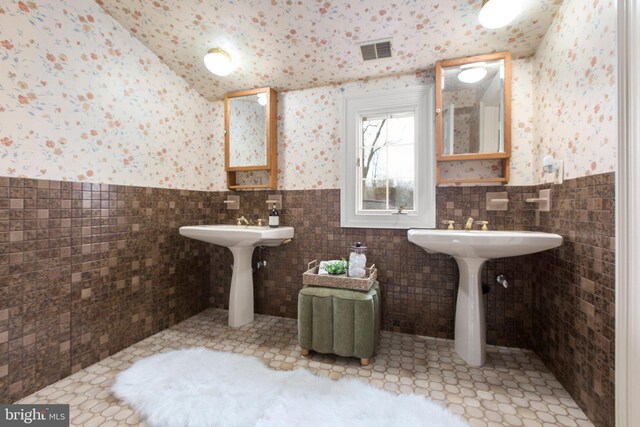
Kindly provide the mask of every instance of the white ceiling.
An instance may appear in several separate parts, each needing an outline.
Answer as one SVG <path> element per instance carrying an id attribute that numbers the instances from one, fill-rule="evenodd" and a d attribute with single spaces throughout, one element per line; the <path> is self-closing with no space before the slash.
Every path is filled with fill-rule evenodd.
<path id="1" fill-rule="evenodd" d="M 507 50 L 520 57 L 533 54 L 549 26 L 562 0 L 528 0 L 524 12 L 509 26 L 496 30 L 487 30 L 478 23 L 478 14 L 482 0 L 263 0 L 96 0 L 102 7 L 206 98 L 216 100 L 233 91 L 268 86 L 280 91 L 319 86 L 392 74 L 408 73 L 431 68 L 437 60 Z M 211 47 L 221 47 L 232 55 L 237 69 L 227 77 L 219 77 L 208 72 L 203 63 L 203 56 Z M 358 42 L 392 38 L 393 58 L 363 62 Z"/>

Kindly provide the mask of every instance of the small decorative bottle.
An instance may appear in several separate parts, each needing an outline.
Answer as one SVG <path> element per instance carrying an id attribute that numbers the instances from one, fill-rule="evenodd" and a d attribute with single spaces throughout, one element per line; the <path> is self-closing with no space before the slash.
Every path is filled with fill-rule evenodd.
<path id="1" fill-rule="evenodd" d="M 355 245 L 350 248 L 350 253 L 348 271 L 348 277 L 364 278 L 366 275 L 366 253 L 367 247 L 362 245 L 361 242 L 357 242 Z"/>
<path id="2" fill-rule="evenodd" d="M 276 207 L 276 205 L 274 202 L 272 209 L 270 210 L 269 217 L 269 227 L 274 228 L 280 227 L 279 226 L 279 213 Z"/>

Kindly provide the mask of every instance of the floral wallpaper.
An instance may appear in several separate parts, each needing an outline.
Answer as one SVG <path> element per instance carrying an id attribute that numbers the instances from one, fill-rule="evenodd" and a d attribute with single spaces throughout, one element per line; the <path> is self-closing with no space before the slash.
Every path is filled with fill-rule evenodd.
<path id="1" fill-rule="evenodd" d="M 220 1 L 184 0 L 95 0 L 109 13 L 203 95 L 212 100 L 220 99 L 227 92 L 271 85 L 279 91 L 326 86 L 366 78 L 412 73 L 432 68 L 437 60 L 467 56 L 494 51 L 511 51 L 517 57 L 527 57 L 534 53 L 548 28 L 561 0 L 539 0 L 526 2 L 525 9 L 511 25 L 497 30 L 487 30 L 478 23 L 478 15 L 482 1 L 458 0 L 405 0 L 394 2 L 383 0 L 338 0 L 328 1 L 254 0 Z M 208 72 L 203 64 L 203 56 L 211 47 L 221 47 L 231 54 L 237 69 L 227 77 L 217 77 Z M 363 62 L 359 43 L 391 38 L 393 58 Z"/>
<path id="2" fill-rule="evenodd" d="M 453 132 L 453 148 L 449 154 L 466 153 L 470 152 L 471 145 L 477 148 L 477 141 L 479 134 L 472 126 L 476 117 L 478 109 L 476 105 L 479 101 L 478 94 L 482 92 L 472 89 L 443 90 L 443 98 L 442 102 L 445 112 L 452 104 L 454 109 Z M 443 117 L 443 132 L 446 136 L 447 122 Z M 447 153 L 445 147 L 442 152 Z M 447 143 L 444 137 L 446 147 Z"/>
<path id="3" fill-rule="evenodd" d="M 534 185 L 535 183 L 531 172 L 533 167 L 532 152 L 534 141 L 535 122 L 534 117 L 534 99 L 533 72 L 533 62 L 529 59 L 512 61 L 512 70 L 511 143 L 512 149 L 509 185 Z"/>
<path id="4" fill-rule="evenodd" d="M 497 178 L 502 176 L 502 169 L 501 162 L 497 160 L 484 160 L 480 161 L 461 161 L 443 162 L 440 164 L 441 170 L 441 179 L 467 179 L 490 178 Z M 513 180 L 512 179 L 508 185 L 514 185 Z M 448 185 L 458 185 L 456 184 L 445 184 Z M 496 185 L 494 184 L 488 184 L 486 185 Z M 477 184 L 473 184 L 473 186 L 477 186 Z"/>
<path id="5" fill-rule="evenodd" d="M 218 191 L 226 189 L 223 153 L 224 108 L 221 101 L 208 102 L 135 38 L 151 43 L 138 32 L 150 24 L 140 17 L 133 37 L 92 1 L 6 1 L 0 8 L 0 114 L 0 175 Z M 594 0 L 588 4 L 575 0 L 565 0 L 534 58 L 513 61 L 511 185 L 534 185 L 542 180 L 538 163 L 548 153 L 565 160 L 565 174 L 567 178 L 612 171 L 615 167 L 616 125 L 615 9 L 612 0 Z M 357 66 L 345 64 L 347 74 L 326 75 L 317 63 L 317 80 L 307 82 L 304 69 L 289 69 L 289 84 L 282 87 L 315 86 L 304 90 L 281 90 L 278 97 L 279 185 L 281 189 L 340 188 L 340 106 L 344 93 L 382 90 L 432 83 L 431 72 L 419 72 L 320 86 L 335 79 L 348 77 Z M 495 161 L 443 164 L 446 177 L 491 176 L 496 173 Z M 196 7 L 190 1 L 165 4 L 159 1 L 152 4 L 166 15 L 175 13 L 177 30 Z M 212 76 L 196 69 L 189 71 L 205 80 L 188 82 L 212 98 L 218 95 L 204 91 L 199 85 L 212 85 Z M 462 51 L 443 36 L 439 57 L 460 56 Z M 346 6 L 338 2 L 322 14 L 344 23 Z M 367 15 L 357 1 L 353 6 L 353 23 Z M 292 13 L 303 6 L 275 2 L 275 11 L 282 7 Z M 125 13 L 121 2 L 108 0 L 120 13 L 137 15 L 134 8 Z M 449 2 L 441 5 L 430 17 L 435 23 L 442 10 L 449 10 Z M 539 3 L 547 11 L 558 9 L 556 0 Z M 269 68 L 259 68 L 257 81 L 270 76 Z M 525 46 L 527 37 L 516 37 L 513 48 Z M 259 3 L 239 3 L 238 11 L 251 4 L 259 15 Z M 295 53 L 297 37 L 291 37 L 289 55 Z M 260 181 L 259 172 L 242 179 Z M 400 40 L 407 35 L 395 25 Z M 472 7 L 466 3 L 461 9 L 469 13 Z M 243 36 L 239 26 L 234 36 Z M 387 68 L 386 75 L 397 69 Z"/>
<path id="6" fill-rule="evenodd" d="M 212 189 L 211 169 L 223 168 L 220 152 L 211 150 L 210 142 L 223 124 L 215 118 L 213 105 L 202 97 L 92 1 L 43 0 L 37 1 L 4 1 L 0 7 L 0 175 L 60 180 L 86 181 L 169 188 Z"/>
<path id="7" fill-rule="evenodd" d="M 247 99 L 243 98 L 231 98 L 229 101 L 229 137 L 230 145 L 229 160 L 230 166 L 249 166 L 264 165 L 267 163 L 266 154 L 266 107 L 261 105 L 256 101 Z"/>
<path id="8" fill-rule="evenodd" d="M 617 129 L 616 33 L 616 8 L 614 0 L 565 0 L 534 58 L 535 66 L 534 77 L 535 91 L 535 143 L 532 150 L 534 178 L 536 182 L 544 181 L 541 164 L 542 158 L 549 153 L 559 160 L 564 160 L 565 179 L 614 171 L 616 167 Z"/>
<path id="9" fill-rule="evenodd" d="M 443 105 L 455 104 L 456 108 L 461 107 L 471 107 L 475 106 L 478 101 L 478 94 L 476 89 L 460 89 L 458 90 L 443 90 Z"/>

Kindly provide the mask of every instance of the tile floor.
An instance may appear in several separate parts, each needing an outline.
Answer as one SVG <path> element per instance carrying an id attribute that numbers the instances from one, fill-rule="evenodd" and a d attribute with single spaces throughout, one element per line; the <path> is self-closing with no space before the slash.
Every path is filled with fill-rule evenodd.
<path id="1" fill-rule="evenodd" d="M 227 311 L 209 309 L 175 326 L 150 337 L 25 398 L 17 403 L 70 403 L 72 425 L 93 426 L 140 425 L 140 420 L 130 408 L 118 402 L 109 392 L 113 377 L 139 359 L 155 353 L 183 347 L 203 346 L 214 350 L 240 353 L 257 357 L 270 367 L 283 370 L 303 367 L 317 374 L 337 379 L 343 376 L 360 377 L 374 386 L 398 393 L 414 393 L 426 396 L 466 418 L 472 426 L 545 426 L 592 426 L 570 396 L 534 353 L 526 350 L 488 346 L 488 363 L 480 368 L 468 367 L 453 351 L 453 341 L 383 331 L 379 351 L 368 367 L 360 367 L 358 360 L 315 354 L 308 359 L 301 357 L 297 341 L 297 325 L 295 320 L 276 317 L 258 315 L 253 323 L 237 329 L 227 328 Z"/>

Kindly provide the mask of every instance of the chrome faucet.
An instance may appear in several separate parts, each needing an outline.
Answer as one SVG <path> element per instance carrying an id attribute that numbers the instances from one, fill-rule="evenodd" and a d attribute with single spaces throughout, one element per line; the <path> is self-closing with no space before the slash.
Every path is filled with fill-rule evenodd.
<path id="1" fill-rule="evenodd" d="M 469 231 L 471 231 L 473 227 L 474 219 L 470 217 L 469 217 L 464 227 L 464 230 Z"/>

